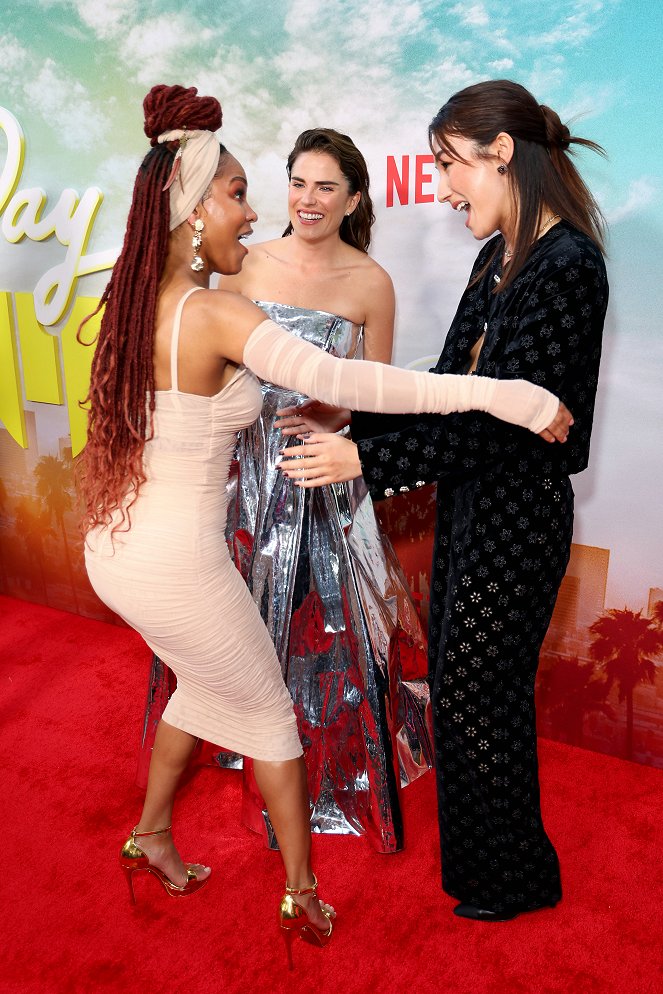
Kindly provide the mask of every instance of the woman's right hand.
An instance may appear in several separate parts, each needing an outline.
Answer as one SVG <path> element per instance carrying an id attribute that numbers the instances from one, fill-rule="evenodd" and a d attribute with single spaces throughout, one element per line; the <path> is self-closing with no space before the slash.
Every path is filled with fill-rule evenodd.
<path id="1" fill-rule="evenodd" d="M 560 401 L 558 411 L 552 423 L 538 434 L 548 442 L 566 442 L 568 435 L 569 429 L 574 423 L 573 417 L 567 407 Z"/>

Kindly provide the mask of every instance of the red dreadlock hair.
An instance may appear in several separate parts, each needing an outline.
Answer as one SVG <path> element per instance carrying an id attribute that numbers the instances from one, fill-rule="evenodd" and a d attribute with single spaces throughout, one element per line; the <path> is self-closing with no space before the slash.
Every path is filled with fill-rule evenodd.
<path id="1" fill-rule="evenodd" d="M 77 466 L 78 484 L 82 504 L 84 532 L 97 525 L 109 524 L 114 511 L 122 509 L 121 526 L 130 527 L 129 511 L 145 478 L 142 461 L 145 442 L 152 436 L 155 390 L 153 357 L 155 316 L 159 285 L 168 249 L 170 217 L 170 196 L 162 191 L 172 170 L 177 143 L 158 144 L 157 137 L 165 131 L 182 128 L 216 131 L 221 125 L 222 116 L 219 102 L 214 97 L 198 97 L 196 87 L 155 85 L 144 100 L 145 130 L 152 147 L 138 170 L 123 245 L 97 309 L 79 326 L 78 340 L 86 322 L 105 306 L 92 365 L 90 388 L 85 403 L 89 403 L 88 440 Z M 130 492 L 131 501 L 123 503 Z"/>

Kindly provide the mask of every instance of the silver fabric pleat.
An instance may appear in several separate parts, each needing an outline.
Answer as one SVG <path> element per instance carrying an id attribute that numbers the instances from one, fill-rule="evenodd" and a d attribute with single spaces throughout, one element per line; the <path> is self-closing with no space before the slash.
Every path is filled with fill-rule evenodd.
<path id="1" fill-rule="evenodd" d="M 295 707 L 309 773 L 313 830 L 318 832 L 368 834 L 377 849 L 391 852 L 403 846 L 398 789 L 418 776 L 433 763 L 429 728 L 425 638 L 399 564 L 387 538 L 381 535 L 370 496 L 361 477 L 351 484 L 301 490 L 278 471 L 280 449 L 301 444 L 295 439 L 285 439 L 273 426 L 277 410 L 307 400 L 301 394 L 264 382 L 262 414 L 240 437 L 237 452 L 239 471 L 229 503 L 227 535 L 233 554 L 273 639 Z M 266 314 L 291 333 L 339 357 L 354 358 L 360 351 L 362 329 L 348 320 L 328 313 L 257 301 Z M 248 784 L 245 811 L 258 801 Z M 403 668 L 418 676 L 404 680 Z"/>

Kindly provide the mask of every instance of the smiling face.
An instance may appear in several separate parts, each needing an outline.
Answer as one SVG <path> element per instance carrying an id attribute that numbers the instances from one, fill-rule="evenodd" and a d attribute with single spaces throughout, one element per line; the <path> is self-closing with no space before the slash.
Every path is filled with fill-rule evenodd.
<path id="1" fill-rule="evenodd" d="M 346 213 L 352 212 L 359 201 L 360 193 L 350 194 L 348 182 L 335 159 L 329 154 L 314 151 L 301 153 L 294 161 L 291 172 L 288 197 L 288 214 L 294 233 L 309 240 L 318 240 L 332 236 L 337 236 Z"/>
<path id="2" fill-rule="evenodd" d="M 466 212 L 466 225 L 476 239 L 483 239 L 500 230 L 509 244 L 514 233 L 515 212 L 507 173 L 498 172 L 499 165 L 508 163 L 511 154 L 508 144 L 500 144 L 500 136 L 478 157 L 475 142 L 455 135 L 453 139 L 454 156 L 435 139 L 432 143 L 438 177 L 437 199 L 441 203 L 446 203 L 455 209 Z"/>
<path id="3" fill-rule="evenodd" d="M 189 220 L 200 218 L 204 223 L 201 252 L 205 257 L 210 271 L 231 275 L 239 272 L 247 252 L 242 240 L 252 233 L 252 225 L 257 219 L 257 215 L 247 200 L 247 181 L 245 173 L 239 162 L 230 153 L 223 153 L 218 170 L 212 182 L 209 193 L 197 207 Z"/>

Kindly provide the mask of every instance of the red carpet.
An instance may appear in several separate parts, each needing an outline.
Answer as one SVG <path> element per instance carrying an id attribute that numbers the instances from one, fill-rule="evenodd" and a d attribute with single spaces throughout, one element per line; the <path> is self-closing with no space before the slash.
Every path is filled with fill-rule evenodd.
<path id="1" fill-rule="evenodd" d="M 322 951 L 296 942 L 296 974 L 288 976 L 275 917 L 283 882 L 280 860 L 240 825 L 239 774 L 198 768 L 180 795 L 175 835 L 185 856 L 213 865 L 212 881 L 201 893 L 180 901 L 167 896 L 152 876 L 137 879 L 138 907 L 130 907 L 126 885 L 116 864 L 119 847 L 138 816 L 141 797 L 133 784 L 149 657 L 139 638 L 129 630 L 0 597 L 3 716 L 0 749 L 4 780 L 4 896 L 1 907 L 0 991 L 14 994 L 279 994 L 284 991 L 395 994 L 658 994 L 663 990 L 661 947 L 663 774 L 659 771 L 546 741 L 540 746 L 545 823 L 560 852 L 566 897 L 556 909 L 491 926 L 459 920 L 450 914 L 454 903 L 440 891 L 433 778 L 429 775 L 404 792 L 407 851 L 395 856 L 376 855 L 361 838 L 315 838 L 315 863 L 323 894 L 340 912 L 332 944 Z"/>

